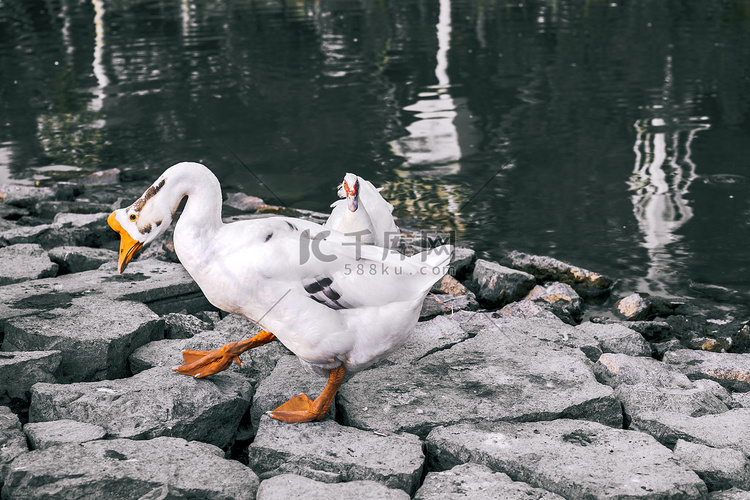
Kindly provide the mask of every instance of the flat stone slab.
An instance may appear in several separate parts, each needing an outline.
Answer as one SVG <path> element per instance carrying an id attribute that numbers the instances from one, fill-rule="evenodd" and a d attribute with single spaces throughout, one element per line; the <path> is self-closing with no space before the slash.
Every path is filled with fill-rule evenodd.
<path id="1" fill-rule="evenodd" d="M 594 366 L 594 371 L 599 381 L 613 387 L 621 385 L 633 385 L 644 383 L 654 387 L 665 387 L 691 389 L 695 386 L 685 375 L 670 365 L 649 357 L 631 356 L 624 354 L 606 353 L 601 355 Z"/>
<path id="2" fill-rule="evenodd" d="M 116 268 L 117 262 L 112 262 L 113 269 L 101 269 L 8 285 L 0 288 L 3 299 L 0 303 L 0 325 L 12 318 L 37 314 L 53 309 L 70 307 L 74 298 L 84 296 L 88 297 L 101 296 L 115 300 L 130 300 L 147 304 L 158 313 L 165 309 L 164 313 L 185 309 L 189 312 L 205 310 L 211 308 L 198 286 L 180 264 L 170 263 L 152 259 L 148 260 L 131 262 L 124 275 L 118 275 Z"/>
<path id="3" fill-rule="evenodd" d="M 733 391 L 740 392 L 750 392 L 750 354 L 728 353 L 722 353 L 699 350 L 680 349 L 665 353 L 663 361 L 672 365 L 691 379 L 706 379 L 713 380 Z"/>
<path id="4" fill-rule="evenodd" d="M 462 329 L 459 323 L 444 316 L 439 316 L 430 320 L 417 323 L 413 332 L 404 345 L 389 356 L 383 363 L 387 365 L 392 364 L 409 364 L 419 360 L 431 354 L 448 348 L 471 337 L 469 333 Z"/>
<path id="5" fill-rule="evenodd" d="M 493 500 L 501 498 L 505 500 L 563 500 L 561 496 L 540 488 L 534 488 L 526 483 L 514 481 L 506 474 L 499 472 L 493 472 L 490 468 L 480 464 L 466 463 L 445 471 L 428 473 L 422 485 L 415 495 L 413 500 L 440 500 L 448 498 L 452 500 Z"/>
<path id="6" fill-rule="evenodd" d="M 353 481 L 342 483 L 327 483 L 292 474 L 282 474 L 262 481 L 258 490 L 257 500 L 287 500 L 293 498 L 309 500 L 352 499 L 391 500 L 410 500 L 409 494 L 399 489 L 392 489 L 374 481 L 367 480 Z"/>
<path id="7" fill-rule="evenodd" d="M 49 250 L 49 258 L 58 265 L 60 274 L 76 273 L 91 270 L 97 269 L 104 263 L 117 261 L 118 255 L 117 251 L 101 248 L 94 248 L 79 246 L 59 246 Z"/>
<path id="8" fill-rule="evenodd" d="M 705 483 L 710 491 L 728 489 L 736 487 L 746 490 L 750 489 L 750 463 L 742 451 L 726 448 L 716 448 L 689 442 L 678 440 L 674 448 L 674 455 L 681 464 L 696 472 Z"/>
<path id="9" fill-rule="evenodd" d="M 44 382 L 51 383 L 56 381 L 54 374 L 60 365 L 62 358 L 60 351 L 31 351 L 27 352 L 0 352 L 0 405 L 17 404 L 24 406 L 29 404 L 31 392 L 31 387 L 38 382 Z"/>
<path id="10" fill-rule="evenodd" d="M 39 450 L 62 444 L 81 443 L 104 438 L 106 435 L 106 430 L 100 426 L 83 422 L 79 422 L 72 420 L 59 420 L 47 422 L 28 423 L 22 428 L 28 440 L 32 450 Z"/>
<path id="11" fill-rule="evenodd" d="M 252 397 L 252 385 L 243 377 L 233 373 L 222 373 L 203 379 L 176 374 L 168 368 L 159 367 L 148 370 L 129 378 L 96 382 L 67 384 L 37 384 L 33 387 L 29 416 L 30 422 L 43 422 L 67 419 L 98 425 L 106 429 L 108 436 L 137 439 L 148 439 L 160 436 L 169 436 L 202 441 L 224 447 L 230 444 Z"/>
<path id="12" fill-rule="evenodd" d="M 185 339 L 190 338 L 201 332 L 213 329 L 213 325 L 192 315 L 179 313 L 169 313 L 162 318 L 164 322 L 164 337 L 167 339 Z"/>
<path id="13" fill-rule="evenodd" d="M 0 286 L 24 281 L 57 276 L 58 265 L 50 260 L 50 256 L 40 245 L 34 244 L 18 244 L 0 248 Z"/>
<path id="14" fill-rule="evenodd" d="M 424 459 L 421 440 L 416 436 L 408 434 L 390 435 L 381 435 L 344 426 L 330 420 L 298 424 L 287 424 L 264 416 L 261 420 L 257 435 L 248 449 L 249 465 L 262 479 L 289 473 L 303 476 L 322 482 L 333 483 L 360 480 L 372 480 L 391 488 L 403 490 L 410 494 L 416 491 L 420 480 Z"/>
<path id="15" fill-rule="evenodd" d="M 0 488 L 2 488 L 5 467 L 17 457 L 26 453 L 29 451 L 20 421 L 17 416 L 7 406 L 0 406 Z"/>
<path id="16" fill-rule="evenodd" d="M 34 316 L 15 318 L 6 323 L 3 351 L 59 350 L 63 355 L 57 380 L 64 382 L 76 382 L 120 378 L 130 375 L 126 359 L 137 347 L 163 337 L 163 325 L 158 315 L 141 303 L 129 301 L 117 301 L 95 296 L 73 298 L 69 307 L 59 308 Z"/>
<path id="17" fill-rule="evenodd" d="M 114 439 L 56 446 L 43 450 L 33 451 L 18 459 L 9 467 L 3 492 L 3 498 L 51 498 L 62 499 L 85 498 L 119 499 L 196 498 L 251 500 L 255 498 L 259 482 L 253 471 L 236 461 L 224 459 L 221 449 L 204 443 L 192 442 L 177 438 L 161 437 L 149 440 Z"/>
<path id="18" fill-rule="evenodd" d="M 717 448 L 731 448 L 743 452 L 746 456 L 750 456 L 750 434 L 743 431 L 750 428 L 750 408 L 739 408 L 716 414 L 708 414 L 696 417 L 673 412 L 664 412 L 640 415 L 639 420 L 644 427 L 648 426 L 649 433 L 662 443 L 668 446 L 674 446 L 678 439 Z"/>
<path id="19" fill-rule="evenodd" d="M 497 472 L 503 472 L 513 479 L 556 493 L 566 498 L 608 499 L 613 498 L 701 498 L 707 494 L 706 486 L 692 470 L 678 464 L 671 451 L 647 434 L 620 429 L 615 429 L 590 421 L 562 419 L 549 422 L 464 424 L 434 429 L 427 438 L 426 447 L 430 464 L 437 470 L 449 469 L 461 463 L 470 462 L 482 464 Z"/>
<path id="20" fill-rule="evenodd" d="M 450 294 L 446 293 L 440 294 L 435 294 L 431 293 L 425 298 L 420 313 L 420 320 L 431 318 L 443 314 L 452 314 L 457 311 L 462 310 L 477 310 L 479 306 L 473 293 L 469 292 L 464 294 Z"/>
<path id="21" fill-rule="evenodd" d="M 621 408 L 610 387 L 598 383 L 589 367 L 590 363 L 580 350 L 559 345 L 544 339 L 559 335 L 556 330 L 573 328 L 557 320 L 504 320 L 483 328 L 474 337 L 429 355 L 414 363 L 375 368 L 358 373 L 343 384 L 338 393 L 338 402 L 345 423 L 361 429 L 385 429 L 395 432 L 409 432 L 425 437 L 434 427 L 464 422 L 475 422 L 551 420 L 557 418 L 585 418 L 617 427 L 623 426 Z"/>
<path id="22" fill-rule="evenodd" d="M 553 281 L 569 284 L 583 298 L 595 297 L 609 294 L 614 284 L 613 280 L 605 276 L 561 261 L 550 257 L 533 255 L 512 250 L 503 261 L 503 264 L 528 273 L 532 275 L 541 282 Z"/>

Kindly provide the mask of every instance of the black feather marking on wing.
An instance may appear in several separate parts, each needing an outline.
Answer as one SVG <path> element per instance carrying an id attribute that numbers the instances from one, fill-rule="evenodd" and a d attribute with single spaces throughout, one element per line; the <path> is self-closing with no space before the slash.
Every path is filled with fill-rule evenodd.
<path id="1" fill-rule="evenodd" d="M 304 290 L 309 294 L 310 298 L 334 310 L 347 309 L 351 307 L 344 302 L 339 300 L 342 295 L 332 288 L 333 282 L 331 278 L 325 277 L 321 277 L 304 286 Z"/>

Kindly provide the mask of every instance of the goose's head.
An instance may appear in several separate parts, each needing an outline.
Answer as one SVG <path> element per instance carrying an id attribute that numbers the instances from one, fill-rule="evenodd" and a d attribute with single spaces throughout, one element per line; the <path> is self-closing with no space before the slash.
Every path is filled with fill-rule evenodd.
<path id="1" fill-rule="evenodd" d="M 347 173 L 344 178 L 342 185 L 347 201 L 348 208 L 351 212 L 355 212 L 358 208 L 359 200 L 359 183 L 356 175 L 349 173 Z"/>
<path id="2" fill-rule="evenodd" d="M 119 253 L 118 270 L 121 274 L 125 269 L 128 263 L 143 246 L 154 240 L 164 232 L 172 222 L 173 208 L 161 189 L 165 186 L 166 179 L 163 175 L 137 200 L 130 206 L 114 211 L 108 218 L 108 223 L 112 229 L 119 233 L 121 238 Z"/>

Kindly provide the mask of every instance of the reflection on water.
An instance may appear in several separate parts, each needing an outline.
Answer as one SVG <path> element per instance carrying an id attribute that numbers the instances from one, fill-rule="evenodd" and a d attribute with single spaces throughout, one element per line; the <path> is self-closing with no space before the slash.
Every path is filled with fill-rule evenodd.
<path id="1" fill-rule="evenodd" d="M 666 285 L 684 255 L 678 255 L 674 243 L 681 238 L 677 231 L 694 216 L 688 200 L 691 185 L 698 176 L 697 168 L 691 157 L 693 144 L 697 133 L 710 127 L 703 117 L 691 117 L 685 121 L 680 121 L 681 108 L 686 104 L 682 102 L 676 102 L 672 89 L 673 81 L 671 56 L 666 61 L 664 88 L 658 103 L 648 109 L 652 117 L 636 121 L 635 128 L 637 133 L 634 147 L 635 163 L 633 173 L 628 181 L 632 193 L 633 211 L 643 238 L 642 246 L 647 250 L 648 260 L 646 264 L 647 271 L 641 282 L 640 290 L 665 295 L 671 294 Z"/>
<path id="2" fill-rule="evenodd" d="M 641 290 L 665 294 L 689 294 L 691 280 L 738 288 L 750 284 L 750 269 L 744 249 L 750 242 L 750 200 L 746 182 L 750 152 L 750 28 L 750 4 L 746 0 L 690 2 L 535 0 L 508 3 L 491 0 L 403 0 L 399 1 L 297 0 L 2 0 L 0 11 L 0 180 L 27 181 L 43 171 L 33 169 L 61 163 L 89 170 L 117 167 L 151 179 L 177 160 L 204 161 L 217 172 L 224 186 L 274 199 L 235 159 L 240 157 L 287 205 L 326 212 L 344 172 L 354 171 L 380 186 L 402 220 L 441 230 L 456 230 L 460 240 L 487 258 L 498 259 L 509 249 L 549 255 L 620 278 L 623 291 Z"/>

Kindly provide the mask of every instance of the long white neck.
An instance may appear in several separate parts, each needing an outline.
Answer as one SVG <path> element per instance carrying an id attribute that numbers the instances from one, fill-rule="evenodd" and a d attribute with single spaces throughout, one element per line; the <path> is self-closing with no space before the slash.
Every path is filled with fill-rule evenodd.
<path id="1" fill-rule="evenodd" d="M 196 251 L 210 244 L 216 232 L 220 230 L 223 224 L 221 218 L 222 197 L 220 185 L 214 174 L 207 168 L 201 164 L 188 162 L 175 165 L 166 171 L 163 176 L 170 197 L 168 201 L 172 210 L 176 210 L 183 197 L 187 196 L 187 201 L 179 220 L 175 226 L 174 237 L 175 250 L 180 259 L 187 268 L 195 259 Z"/>

